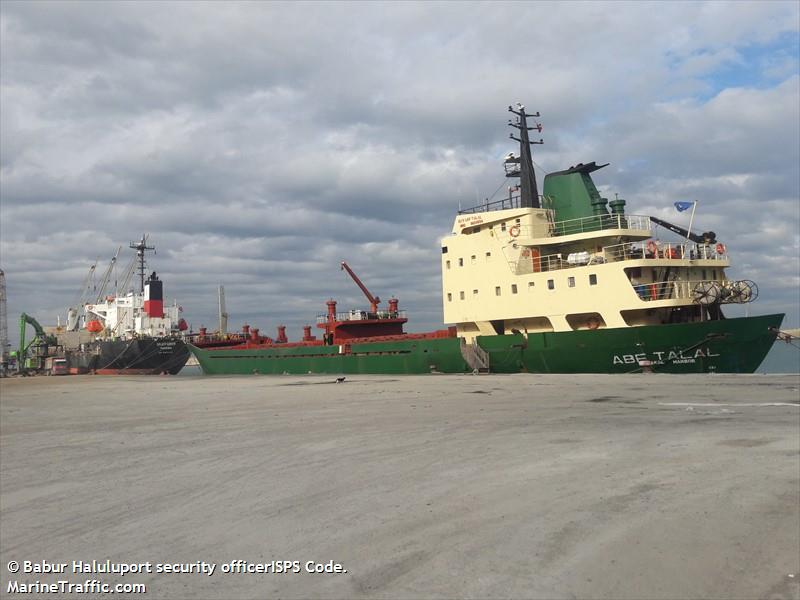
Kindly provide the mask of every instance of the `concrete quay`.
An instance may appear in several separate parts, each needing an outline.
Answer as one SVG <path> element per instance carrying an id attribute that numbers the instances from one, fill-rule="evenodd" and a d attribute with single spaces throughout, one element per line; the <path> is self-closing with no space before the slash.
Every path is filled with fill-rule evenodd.
<path id="1" fill-rule="evenodd" d="M 170 377 L 47 377 L 0 380 L 0 596 L 24 596 L 16 586 L 94 580 L 107 584 L 145 584 L 144 598 L 635 598 L 639 599 L 740 598 L 800 599 L 800 378 L 796 375 L 724 375 L 520 376 L 350 376 L 341 384 L 326 376 Z M 137 572 L 97 573 L 107 565 L 136 565 Z M 341 565 L 342 573 L 308 573 L 310 567 Z M 41 573 L 45 564 L 65 565 L 62 573 Z M 277 561 L 288 561 L 288 573 L 278 573 Z M 74 572 L 73 561 L 96 566 Z M 46 597 L 76 597 L 67 591 Z"/>

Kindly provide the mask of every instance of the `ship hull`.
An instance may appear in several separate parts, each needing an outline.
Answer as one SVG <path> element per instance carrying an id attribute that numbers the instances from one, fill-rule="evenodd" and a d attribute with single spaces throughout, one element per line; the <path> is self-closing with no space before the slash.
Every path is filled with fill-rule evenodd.
<path id="1" fill-rule="evenodd" d="M 128 340 L 113 340 L 97 341 L 81 352 L 73 352 L 68 356 L 70 372 L 74 373 L 91 372 L 102 375 L 136 375 L 177 374 L 184 366 L 190 355 L 188 348 L 182 340 L 175 338 L 140 338 Z"/>
<path id="2" fill-rule="evenodd" d="M 587 330 L 559 333 L 544 333 L 527 336 L 527 348 L 519 342 L 510 345 L 502 338 L 510 336 L 493 336 L 480 338 L 480 345 L 489 352 L 491 368 L 493 372 L 569 373 L 633 373 L 645 370 L 664 373 L 753 373 L 763 361 L 773 344 L 784 315 L 778 314 L 703 322 L 609 329 Z"/>
<path id="3" fill-rule="evenodd" d="M 705 322 L 624 328 L 477 337 L 477 344 L 489 354 L 489 371 L 495 373 L 630 373 L 645 370 L 668 373 L 752 373 L 758 368 L 775 340 L 773 329 L 779 328 L 784 315 L 779 314 Z M 227 348 L 211 349 L 191 348 L 205 374 L 391 374 L 462 373 L 473 371 L 462 355 L 460 339 L 443 338 L 354 344 L 347 346 L 307 346 L 255 348 Z"/>

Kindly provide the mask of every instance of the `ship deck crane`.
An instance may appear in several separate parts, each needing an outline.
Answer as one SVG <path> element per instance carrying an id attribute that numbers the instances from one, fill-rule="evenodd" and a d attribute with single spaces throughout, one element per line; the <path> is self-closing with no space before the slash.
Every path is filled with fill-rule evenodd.
<path id="1" fill-rule="evenodd" d="M 120 252 L 122 248 L 120 245 L 116 253 L 112 258 L 109 264 L 101 279 L 98 292 L 95 301 L 98 305 L 103 299 L 113 270 L 118 258 Z"/>
<path id="2" fill-rule="evenodd" d="M 377 313 L 378 309 L 378 305 L 380 302 L 380 298 L 372 295 L 366 287 L 352 270 L 346 262 L 342 261 L 341 264 L 341 270 L 345 270 L 362 291 L 370 303 L 370 313 Z"/>
<path id="3" fill-rule="evenodd" d="M 651 221 L 668 229 L 673 232 L 698 244 L 712 244 L 716 243 L 716 236 L 713 231 L 705 232 L 700 235 L 695 234 L 684 228 L 656 217 L 650 216 Z"/>
<path id="4" fill-rule="evenodd" d="M 88 272 L 83 282 L 81 289 L 73 303 L 67 308 L 67 331 L 76 331 L 79 327 L 79 315 L 81 310 L 88 300 L 88 296 L 92 287 L 92 281 L 97 265 L 97 260 L 90 267 Z"/>

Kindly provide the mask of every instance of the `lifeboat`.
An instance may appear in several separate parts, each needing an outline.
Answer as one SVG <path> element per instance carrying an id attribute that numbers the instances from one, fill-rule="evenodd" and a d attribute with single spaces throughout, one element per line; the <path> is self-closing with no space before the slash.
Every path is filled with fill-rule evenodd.
<path id="1" fill-rule="evenodd" d="M 91 320 L 87 322 L 86 327 L 87 330 L 92 333 L 100 333 L 103 329 L 103 325 L 97 320 Z"/>

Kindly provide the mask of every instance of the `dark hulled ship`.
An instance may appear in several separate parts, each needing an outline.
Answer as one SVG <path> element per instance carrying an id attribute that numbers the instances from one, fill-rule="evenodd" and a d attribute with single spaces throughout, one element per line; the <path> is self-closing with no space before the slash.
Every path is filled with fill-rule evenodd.
<path id="1" fill-rule="evenodd" d="M 132 265 L 137 266 L 140 281 L 139 291 L 131 290 L 126 293 L 98 297 L 96 302 L 83 305 L 83 315 L 78 315 L 76 309 L 70 309 L 67 320 L 67 332 L 77 332 L 83 328 L 89 335 L 89 339 L 67 349 L 65 353 L 71 373 L 124 374 L 177 374 L 189 359 L 189 350 L 183 339 L 183 333 L 187 328 L 186 322 L 180 317 L 181 308 L 176 304 L 165 306 L 163 292 L 163 283 L 154 271 L 146 277 L 145 252 L 155 248 L 147 245 L 145 235 L 141 240 L 130 244 L 131 248 L 136 250 L 136 259 Z"/>

